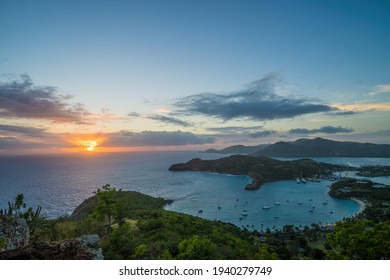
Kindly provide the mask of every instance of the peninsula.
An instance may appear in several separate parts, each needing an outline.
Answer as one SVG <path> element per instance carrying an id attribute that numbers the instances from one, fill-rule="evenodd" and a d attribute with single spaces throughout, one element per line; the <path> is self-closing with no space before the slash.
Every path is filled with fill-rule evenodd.
<path id="1" fill-rule="evenodd" d="M 292 180 L 298 177 L 306 177 L 304 178 L 323 176 L 330 176 L 334 170 L 345 170 L 345 166 L 340 166 L 317 162 L 309 159 L 304 159 L 289 161 L 282 161 L 265 157 L 257 157 L 242 155 L 235 155 L 214 160 L 204 160 L 197 158 L 191 160 L 186 163 L 173 164 L 169 169 L 171 171 L 205 171 L 223 174 L 240 175 L 245 175 L 252 178 L 252 182 L 244 187 L 248 190 L 255 190 L 260 188 L 263 183 L 281 180 Z"/>
<path id="2" fill-rule="evenodd" d="M 278 160 L 261 156 L 258 157 L 246 155 L 233 155 L 231 156 L 213 160 L 204 160 L 197 158 L 191 160 L 186 163 L 173 164 L 169 169 L 171 171 L 201 171 L 212 172 L 221 174 L 242 175 L 248 176 L 252 178 L 252 182 L 244 187 L 247 190 L 255 190 L 260 188 L 264 183 L 283 180 L 294 180 L 297 178 L 329 178 L 335 172 L 354 170 L 359 171 L 363 174 L 369 175 L 373 169 L 377 169 L 380 167 L 360 167 L 360 168 L 341 165 L 330 164 L 319 162 L 309 159 L 303 159 L 287 161 Z M 384 165 L 381 169 L 381 173 L 384 177 L 390 173 L 390 167 Z"/>

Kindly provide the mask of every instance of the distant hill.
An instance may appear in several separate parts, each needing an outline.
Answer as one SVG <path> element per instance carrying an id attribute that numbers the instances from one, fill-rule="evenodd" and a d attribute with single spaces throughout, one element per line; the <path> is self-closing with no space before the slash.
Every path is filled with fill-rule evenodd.
<path id="1" fill-rule="evenodd" d="M 265 148 L 269 146 L 271 144 L 259 144 L 261 145 L 252 146 L 236 145 L 225 148 L 221 150 L 211 149 L 204 151 L 204 153 L 209 153 L 228 154 L 252 154 L 256 152 L 260 151 Z"/>
<path id="2" fill-rule="evenodd" d="M 258 151 L 254 152 L 252 155 L 257 156 L 280 157 L 383 157 L 381 158 L 390 157 L 390 145 L 386 144 L 359 143 L 357 142 L 344 142 L 329 140 L 321 138 L 316 138 L 314 139 L 299 139 L 293 142 L 278 142 Z"/>

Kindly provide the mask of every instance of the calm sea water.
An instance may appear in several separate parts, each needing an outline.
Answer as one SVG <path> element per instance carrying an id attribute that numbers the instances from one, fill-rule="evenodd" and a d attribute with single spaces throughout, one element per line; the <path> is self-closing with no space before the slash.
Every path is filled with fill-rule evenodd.
<path id="1" fill-rule="evenodd" d="M 138 152 L 128 153 L 61 155 L 10 157 L 0 157 L 0 207 L 4 208 L 18 193 L 23 193 L 29 206 L 42 205 L 44 213 L 50 218 L 68 215 L 85 199 L 91 196 L 96 189 L 107 183 L 119 189 L 138 191 L 149 195 L 173 199 L 176 201 L 165 209 L 198 216 L 213 220 L 217 219 L 239 225 L 248 225 L 258 229 L 272 227 L 281 228 L 284 224 L 307 225 L 314 223 L 330 223 L 355 214 L 359 211 L 359 205 L 354 201 L 333 199 L 327 194 L 329 182 L 298 184 L 293 181 L 276 182 L 267 184 L 257 191 L 247 191 L 242 188 L 251 180 L 247 177 L 213 174 L 205 172 L 171 172 L 167 170 L 172 163 L 185 162 L 195 157 L 210 159 L 224 157 L 222 155 L 183 151 L 179 152 Z M 369 164 L 390 165 L 390 159 L 328 159 L 317 159 L 333 163 Z M 388 178 L 381 178 L 386 184 L 390 183 Z M 272 206 L 267 211 L 262 208 L 266 205 Z M 247 216 L 241 216 L 246 209 Z M 280 206 L 274 203 L 280 201 Z M 314 211 L 308 211 L 314 207 Z"/>

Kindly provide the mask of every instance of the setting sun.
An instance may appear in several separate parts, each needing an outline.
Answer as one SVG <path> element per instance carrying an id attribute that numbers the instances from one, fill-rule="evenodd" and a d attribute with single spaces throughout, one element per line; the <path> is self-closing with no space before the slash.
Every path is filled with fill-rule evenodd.
<path id="1" fill-rule="evenodd" d="M 95 148 L 98 144 L 99 143 L 95 140 L 81 140 L 79 141 L 80 145 L 84 148 L 84 150 L 91 152 L 94 151 Z"/>

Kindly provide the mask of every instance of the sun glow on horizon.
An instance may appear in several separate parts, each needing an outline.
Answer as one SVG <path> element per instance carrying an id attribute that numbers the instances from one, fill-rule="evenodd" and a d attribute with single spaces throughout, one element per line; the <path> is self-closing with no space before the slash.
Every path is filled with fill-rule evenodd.
<path id="1" fill-rule="evenodd" d="M 98 145 L 99 144 L 97 140 L 81 140 L 77 142 L 79 143 L 79 145 L 85 150 L 89 152 L 91 152 L 95 150 L 95 149 Z"/>

